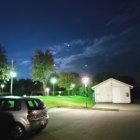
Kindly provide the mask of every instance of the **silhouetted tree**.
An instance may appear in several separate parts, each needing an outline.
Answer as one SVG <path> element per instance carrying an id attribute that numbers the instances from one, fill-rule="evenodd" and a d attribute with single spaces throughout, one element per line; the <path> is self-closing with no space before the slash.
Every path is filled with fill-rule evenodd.
<path id="1" fill-rule="evenodd" d="M 95 85 L 103 81 L 108 79 L 109 78 L 113 78 L 118 79 L 119 77 L 119 75 L 115 73 L 111 72 L 103 72 L 99 73 L 95 74 L 95 75 L 93 79 L 93 84 Z"/>
<path id="2" fill-rule="evenodd" d="M 118 79 L 119 80 L 126 83 L 131 85 L 134 86 L 136 85 L 136 83 L 135 79 L 131 76 L 126 76 L 120 75 Z"/>
<path id="3" fill-rule="evenodd" d="M 132 89 L 133 92 L 132 97 L 135 99 L 139 98 L 140 100 L 140 69 L 139 67 L 136 73 L 135 72 L 135 76 L 136 86 L 135 84 L 133 91 Z"/>

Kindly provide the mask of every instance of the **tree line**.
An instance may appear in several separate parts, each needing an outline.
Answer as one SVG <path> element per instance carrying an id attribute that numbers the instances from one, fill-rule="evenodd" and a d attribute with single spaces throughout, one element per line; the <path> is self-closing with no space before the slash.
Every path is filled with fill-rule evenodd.
<path id="1" fill-rule="evenodd" d="M 32 66 L 32 79 L 14 79 L 14 85 L 13 90 L 15 94 L 20 95 L 24 95 L 24 94 L 28 95 L 32 95 L 37 94 L 46 95 L 46 88 L 50 86 L 51 91 L 50 94 L 52 95 L 52 84 L 50 81 L 52 77 L 53 79 L 54 77 L 58 80 L 55 84 L 55 95 L 61 94 L 66 95 L 85 95 L 84 92 L 84 86 L 82 85 L 81 78 L 79 74 L 74 72 L 64 72 L 56 73 L 54 65 L 54 58 L 52 54 L 49 50 L 44 51 L 38 50 L 36 50 L 33 57 L 31 58 Z M 102 73 L 97 73 L 91 77 L 90 83 L 87 88 L 88 92 L 88 96 L 92 96 L 93 91 L 91 90 L 91 86 L 95 85 L 111 77 L 115 78 L 121 81 L 125 82 L 134 86 L 137 87 L 136 90 L 138 92 L 140 91 L 139 86 L 139 79 L 138 81 L 133 78 L 134 77 L 128 76 L 118 75 L 118 74 L 110 72 L 100 72 Z M 5 89 L 2 89 L 6 92 L 8 92 L 10 88 L 10 78 L 9 73 L 12 67 L 7 58 L 5 49 L 1 44 L 0 47 L 0 84 L 4 83 L 6 85 Z M 61 91 L 61 93 L 58 92 Z"/>

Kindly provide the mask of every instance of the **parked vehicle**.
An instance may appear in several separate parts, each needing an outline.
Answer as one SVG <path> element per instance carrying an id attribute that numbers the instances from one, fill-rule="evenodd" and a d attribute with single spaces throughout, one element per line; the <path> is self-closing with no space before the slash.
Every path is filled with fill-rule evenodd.
<path id="1" fill-rule="evenodd" d="M 20 139 L 24 138 L 26 134 L 32 131 L 37 131 L 42 129 L 45 128 L 48 123 L 48 120 L 49 118 L 47 106 L 39 99 L 34 97 L 28 97 L 10 96 L 3 96 L 5 97 L 0 97 L 0 127 L 2 131 L 9 132 L 10 136 L 14 139 Z"/>

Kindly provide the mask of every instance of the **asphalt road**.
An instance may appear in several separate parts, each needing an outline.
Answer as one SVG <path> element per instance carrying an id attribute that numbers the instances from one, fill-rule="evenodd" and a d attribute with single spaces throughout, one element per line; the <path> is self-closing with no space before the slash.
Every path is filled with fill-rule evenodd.
<path id="1" fill-rule="evenodd" d="M 105 111 L 93 110 L 73 109 L 63 109 L 59 108 L 61 109 L 53 109 L 49 110 L 50 119 L 48 125 L 44 130 L 39 133 L 34 135 L 29 138 L 31 140 L 140 140 L 140 111 L 131 110 L 121 111 Z"/>

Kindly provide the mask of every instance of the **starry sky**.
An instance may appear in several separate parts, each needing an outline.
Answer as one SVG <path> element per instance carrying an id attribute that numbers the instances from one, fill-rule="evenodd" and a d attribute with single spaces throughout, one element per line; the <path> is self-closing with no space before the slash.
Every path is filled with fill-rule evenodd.
<path id="1" fill-rule="evenodd" d="M 18 78 L 31 78 L 32 70 L 31 59 L 35 53 L 35 50 L 40 49 L 43 51 L 49 49 L 52 53 L 54 57 L 55 63 L 54 67 L 57 72 L 64 71 L 77 72 L 82 75 L 86 74 L 93 75 L 99 72 L 108 71 L 115 72 L 124 75 L 135 75 L 140 69 L 140 0 L 0 0 L 0 42 L 5 48 L 9 62 L 13 59 L 15 63 L 16 70 L 18 74 Z"/>

